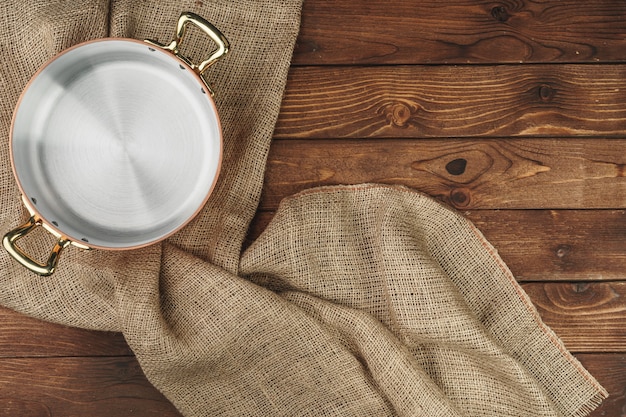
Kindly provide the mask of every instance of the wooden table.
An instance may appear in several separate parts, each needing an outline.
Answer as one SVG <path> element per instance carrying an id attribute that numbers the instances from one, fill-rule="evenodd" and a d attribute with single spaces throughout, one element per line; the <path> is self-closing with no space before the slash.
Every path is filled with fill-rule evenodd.
<path id="1" fill-rule="evenodd" d="M 305 0 L 301 30 L 268 164 L 262 201 L 250 233 L 251 241 L 262 231 L 282 198 L 312 186 L 369 182 L 404 184 L 432 195 L 461 210 L 493 243 L 539 309 L 543 319 L 612 395 L 592 416 L 622 416 L 626 407 L 626 3 L 622 0 L 583 2 L 576 0 L 515 1 L 425 0 Z M 2 308 L 0 323 L 0 416 L 178 416 L 176 411 L 148 382 L 120 334 L 92 332 L 43 323 Z"/>

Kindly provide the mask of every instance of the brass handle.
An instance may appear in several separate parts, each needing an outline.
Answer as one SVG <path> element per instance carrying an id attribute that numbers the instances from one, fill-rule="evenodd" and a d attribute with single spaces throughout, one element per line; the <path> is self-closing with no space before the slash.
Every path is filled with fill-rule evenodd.
<path id="1" fill-rule="evenodd" d="M 44 276 L 48 276 L 53 274 L 58 263 L 59 257 L 63 249 L 69 245 L 71 241 L 64 237 L 60 237 L 53 248 L 49 257 L 45 265 L 34 260 L 16 245 L 16 241 L 23 237 L 32 231 L 37 227 L 42 225 L 41 221 L 32 215 L 26 223 L 7 233 L 3 239 L 3 245 L 9 254 L 25 267 L 35 273 Z"/>
<path id="2" fill-rule="evenodd" d="M 170 51 L 183 60 L 194 69 L 197 73 L 201 75 L 220 58 L 229 52 L 230 48 L 229 40 L 212 24 L 197 14 L 190 12 L 183 12 L 180 16 L 178 22 L 174 39 L 169 45 L 165 45 L 153 40 L 144 40 L 151 44 Z M 208 58 L 197 65 L 191 63 L 189 59 L 180 54 L 179 49 L 184 39 L 187 27 L 189 23 L 194 24 L 212 39 L 216 43 L 218 47 Z"/>

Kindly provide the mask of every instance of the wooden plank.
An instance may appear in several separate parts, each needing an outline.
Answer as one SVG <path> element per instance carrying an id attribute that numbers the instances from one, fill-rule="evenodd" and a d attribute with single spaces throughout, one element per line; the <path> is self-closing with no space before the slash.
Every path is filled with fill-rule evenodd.
<path id="1" fill-rule="evenodd" d="M 0 306 L 0 358 L 13 357 L 55 357 L 78 356 L 131 356 L 132 352 L 121 334 L 108 332 L 99 332 L 58 325 L 31 318 Z"/>
<path id="2" fill-rule="evenodd" d="M 609 393 L 609 397 L 588 417 L 624 416 L 624 410 L 626 410 L 626 355 L 622 354 L 577 354 L 576 357 L 583 365 L 598 381 Z"/>
<path id="3" fill-rule="evenodd" d="M 580 282 L 578 283 L 531 283 L 523 284 L 524 289 L 531 299 L 545 322 L 563 341 L 567 348 L 574 352 L 626 352 L 626 282 Z"/>
<path id="4" fill-rule="evenodd" d="M 626 276 L 626 210 L 477 210 L 464 213 L 497 249 L 501 257 L 520 281 L 558 281 L 623 280 Z"/>
<path id="5" fill-rule="evenodd" d="M 146 379 L 135 358 L 40 358 L 0 359 L 0 416 L 64 416 L 71 417 L 126 416 L 130 415 L 139 417 L 158 416 L 179 417 L 179 413 Z"/>
<path id="6" fill-rule="evenodd" d="M 580 352 L 626 352 L 626 281 L 616 282 L 572 282 L 554 283 L 531 282 L 522 284 L 524 288 L 534 302 L 543 318 L 565 342 L 569 349 Z M 131 351 L 122 343 L 121 336 L 108 339 L 94 332 L 77 329 L 71 329 L 48 323 L 41 322 L 34 326 L 28 322 L 33 320 L 23 318 L 16 313 L 3 315 L 11 321 L 3 321 L 0 327 L 2 343 L 7 342 L 2 348 L 2 358 L 49 357 L 60 357 L 65 354 L 95 357 L 107 351 L 123 354 L 132 355 Z M 106 344 L 106 340 L 112 340 L 109 348 Z M 21 322 L 27 324 L 18 327 Z M 84 348 L 79 347 L 84 343 Z M 93 349 L 94 344 L 98 349 Z"/>
<path id="7" fill-rule="evenodd" d="M 304 4 L 301 30 L 293 61 L 299 65 L 340 64 L 492 63 L 513 62 L 617 62 L 626 60 L 626 42 L 622 32 L 626 22 L 626 4 L 620 0 L 610 0 L 591 2 L 549 0 L 545 1 L 526 0 L 493 2 L 489 1 L 453 0 L 442 3 L 436 0 L 409 2 L 398 0 L 375 2 L 364 0 L 306 0 Z"/>
<path id="8" fill-rule="evenodd" d="M 626 67 L 614 65 L 502 65 L 498 66 L 408 66 L 386 67 L 292 67 L 274 136 L 282 139 L 305 138 L 394 138 L 533 136 L 626 136 Z"/>
<path id="9" fill-rule="evenodd" d="M 475 210 L 463 212 L 496 248 L 502 258 L 520 282 L 541 281 L 582 281 L 623 280 L 626 276 L 626 211 L 622 210 Z M 252 223 L 246 243 L 246 247 L 256 240 L 271 220 L 274 212 L 260 211 Z"/>
<path id="10" fill-rule="evenodd" d="M 463 209 L 610 208 L 626 208 L 626 152 L 626 140 L 544 139 L 490 139 L 390 140 L 330 140 L 321 145 L 315 141 L 275 141 L 270 150 L 261 205 L 262 210 L 274 210 L 282 198 L 314 186 L 373 182 L 406 185 L 436 197 L 455 207 Z"/>
<path id="11" fill-rule="evenodd" d="M 148 383 L 135 362 L 126 359 L 90 358 L 34 359 L 26 359 L 0 360 L 0 388 L 2 395 L 0 401 L 0 415 L 7 416 L 36 417 L 62 415 L 67 417 L 129 415 L 140 417 L 157 416 L 181 416 L 170 403 Z M 599 381 L 609 392 L 610 397 L 590 417 L 609 416 L 617 416 L 626 406 L 624 391 L 626 384 L 626 354 L 577 354 L 577 358 Z"/>

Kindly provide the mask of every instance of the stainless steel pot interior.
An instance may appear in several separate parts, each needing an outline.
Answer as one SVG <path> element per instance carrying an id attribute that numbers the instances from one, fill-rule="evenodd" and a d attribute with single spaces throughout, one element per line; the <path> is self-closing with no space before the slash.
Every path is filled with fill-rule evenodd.
<path id="1" fill-rule="evenodd" d="M 119 249 L 147 245 L 172 233 L 189 221 L 203 205 L 216 181 L 221 159 L 221 128 L 214 103 L 198 74 L 171 53 L 139 41 L 106 39 L 80 45 L 60 55 L 43 68 L 28 85 L 15 112 L 12 129 L 12 155 L 15 174 L 22 191 L 35 211 L 62 234 L 77 242 L 85 242 L 92 247 Z"/>

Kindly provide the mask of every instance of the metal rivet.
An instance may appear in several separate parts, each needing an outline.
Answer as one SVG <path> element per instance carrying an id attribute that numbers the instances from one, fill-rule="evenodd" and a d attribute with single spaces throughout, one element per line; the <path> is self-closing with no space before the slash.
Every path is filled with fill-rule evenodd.
<path id="1" fill-rule="evenodd" d="M 180 69 L 185 70 L 185 67 L 183 65 L 179 64 Z"/>
<path id="2" fill-rule="evenodd" d="M 36 205 L 37 203 L 37 199 L 33 197 L 32 196 L 31 201 L 34 202 L 32 203 Z"/>
<path id="3" fill-rule="evenodd" d="M 156 51 L 155 50 L 154 48 L 149 48 L 151 47 L 147 48 L 152 52 Z"/>
<path id="4" fill-rule="evenodd" d="M 52 221 L 52 223 L 53 225 L 58 227 L 59 226 L 57 221 Z"/>
<path id="5" fill-rule="evenodd" d="M 82 239 L 81 237 L 81 240 L 87 243 L 89 242 L 88 239 L 83 237 Z"/>
<path id="6" fill-rule="evenodd" d="M 205 94 L 207 93 L 205 91 L 202 87 L 201 89 L 202 93 Z"/>

